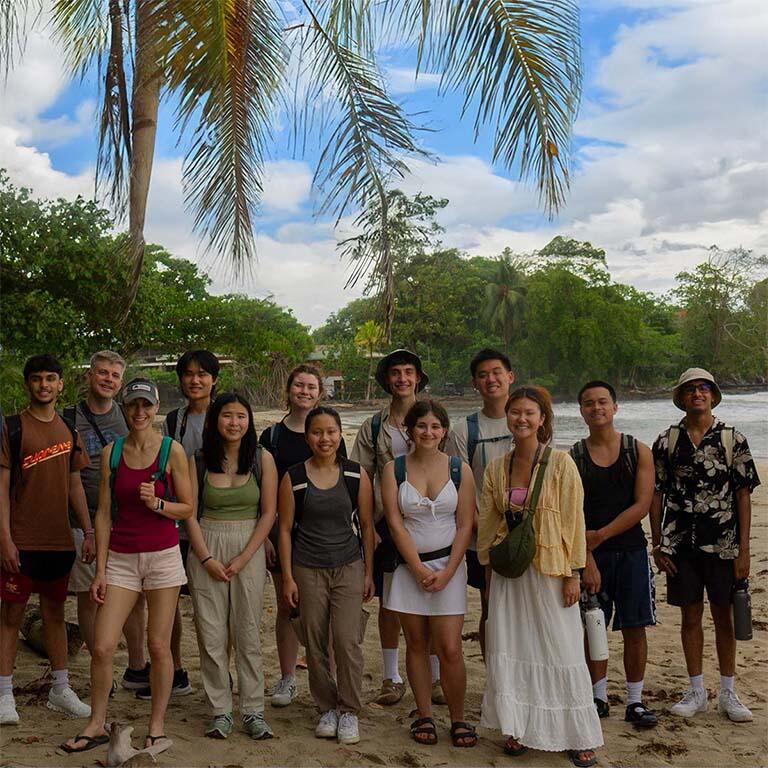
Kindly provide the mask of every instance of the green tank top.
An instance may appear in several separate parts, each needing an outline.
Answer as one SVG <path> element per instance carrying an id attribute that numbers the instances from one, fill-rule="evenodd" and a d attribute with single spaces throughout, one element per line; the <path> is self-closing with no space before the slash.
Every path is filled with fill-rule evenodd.
<path id="1" fill-rule="evenodd" d="M 204 480 L 203 503 L 203 517 L 214 520 L 229 520 L 229 521 L 254 519 L 258 517 L 259 511 L 260 490 L 252 474 L 243 486 L 232 488 L 220 488 L 210 485 L 207 471 Z"/>

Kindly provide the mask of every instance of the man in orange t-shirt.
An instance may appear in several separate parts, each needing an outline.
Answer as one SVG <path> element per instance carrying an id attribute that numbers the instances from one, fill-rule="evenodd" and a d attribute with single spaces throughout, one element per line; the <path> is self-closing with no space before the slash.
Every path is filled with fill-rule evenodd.
<path id="1" fill-rule="evenodd" d="M 55 412 L 56 401 L 63 388 L 62 367 L 52 355 L 37 355 L 27 361 L 24 368 L 25 385 L 30 399 L 29 406 L 17 416 L 6 417 L 0 462 L 0 725 L 17 724 L 19 719 L 13 695 L 13 676 L 18 634 L 31 592 L 39 593 L 46 645 L 53 679 L 47 706 L 70 717 L 90 717 L 90 707 L 81 701 L 69 685 L 67 665 L 67 640 L 64 612 L 69 574 L 76 555 L 68 514 L 70 504 L 87 536 L 82 550 L 83 559 L 90 562 L 95 554 L 94 538 L 79 472 L 89 461 L 75 428 Z"/>

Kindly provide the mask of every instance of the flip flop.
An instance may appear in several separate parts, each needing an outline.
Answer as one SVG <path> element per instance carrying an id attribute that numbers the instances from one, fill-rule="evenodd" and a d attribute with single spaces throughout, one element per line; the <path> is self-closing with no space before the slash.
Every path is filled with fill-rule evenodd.
<path id="1" fill-rule="evenodd" d="M 109 743 L 110 737 L 105 734 L 93 737 L 82 735 L 77 735 L 74 740 L 75 742 L 82 741 L 86 742 L 84 746 L 80 747 L 75 747 L 69 746 L 66 742 L 61 744 L 60 747 L 63 751 L 69 754 L 84 752 Z"/>

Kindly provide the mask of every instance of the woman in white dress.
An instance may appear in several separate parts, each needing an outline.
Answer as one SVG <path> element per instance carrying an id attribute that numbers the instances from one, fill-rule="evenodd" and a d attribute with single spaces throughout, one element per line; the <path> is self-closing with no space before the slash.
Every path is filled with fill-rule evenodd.
<path id="1" fill-rule="evenodd" d="M 517 757 L 531 748 L 548 751 L 566 751 L 573 764 L 582 768 L 596 764 L 594 749 L 604 743 L 600 723 L 592 699 L 591 679 L 585 662 L 579 606 L 579 569 L 585 565 L 586 550 L 582 487 L 577 467 L 567 453 L 553 449 L 544 464 L 545 446 L 551 441 L 553 416 L 550 395 L 541 387 L 521 387 L 510 395 L 506 408 L 508 423 L 515 445 L 513 451 L 492 461 L 485 473 L 478 528 L 478 558 L 486 567 L 487 581 L 490 585 L 486 659 L 487 679 L 482 705 L 481 725 L 508 735 L 503 751 Z M 536 552 L 532 562 L 519 578 L 507 578 L 492 571 L 489 562 L 489 550 L 504 539 L 508 531 L 506 513 L 527 515 L 526 500 L 540 472 L 544 473 L 533 520 L 536 537 Z"/>
<path id="2" fill-rule="evenodd" d="M 406 640 L 406 665 L 410 684 L 416 700 L 418 716 L 411 726 L 412 737 L 419 743 L 430 745 L 437 743 L 437 733 L 431 709 L 430 639 L 441 664 L 441 680 L 451 719 L 451 739 L 456 747 L 473 747 L 477 742 L 475 728 L 464 721 L 464 701 L 466 682 L 461 636 L 466 606 L 466 576 L 465 552 L 471 536 L 474 510 L 474 480 L 470 467 L 457 459 L 450 459 L 441 449 L 449 428 L 448 414 L 437 402 L 426 400 L 414 404 L 403 421 L 414 447 L 413 452 L 386 465 L 382 477 L 382 497 L 388 525 L 399 553 L 399 564 L 385 578 L 383 603 L 386 608 L 399 614 Z"/>

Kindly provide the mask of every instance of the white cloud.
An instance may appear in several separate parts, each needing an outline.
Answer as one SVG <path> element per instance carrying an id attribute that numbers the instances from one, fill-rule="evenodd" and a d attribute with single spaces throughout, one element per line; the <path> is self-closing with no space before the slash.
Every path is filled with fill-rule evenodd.
<path id="1" fill-rule="evenodd" d="M 385 72 L 388 85 L 391 93 L 398 94 L 411 93 L 420 90 L 435 89 L 439 86 L 441 78 L 440 74 L 424 72 L 417 73 L 416 68 L 398 67 L 388 67 Z"/>
<path id="2" fill-rule="evenodd" d="M 307 163 L 290 160 L 279 160 L 265 163 L 263 203 L 266 208 L 276 212 L 299 213 L 303 204 L 309 200 L 313 175 Z"/>

